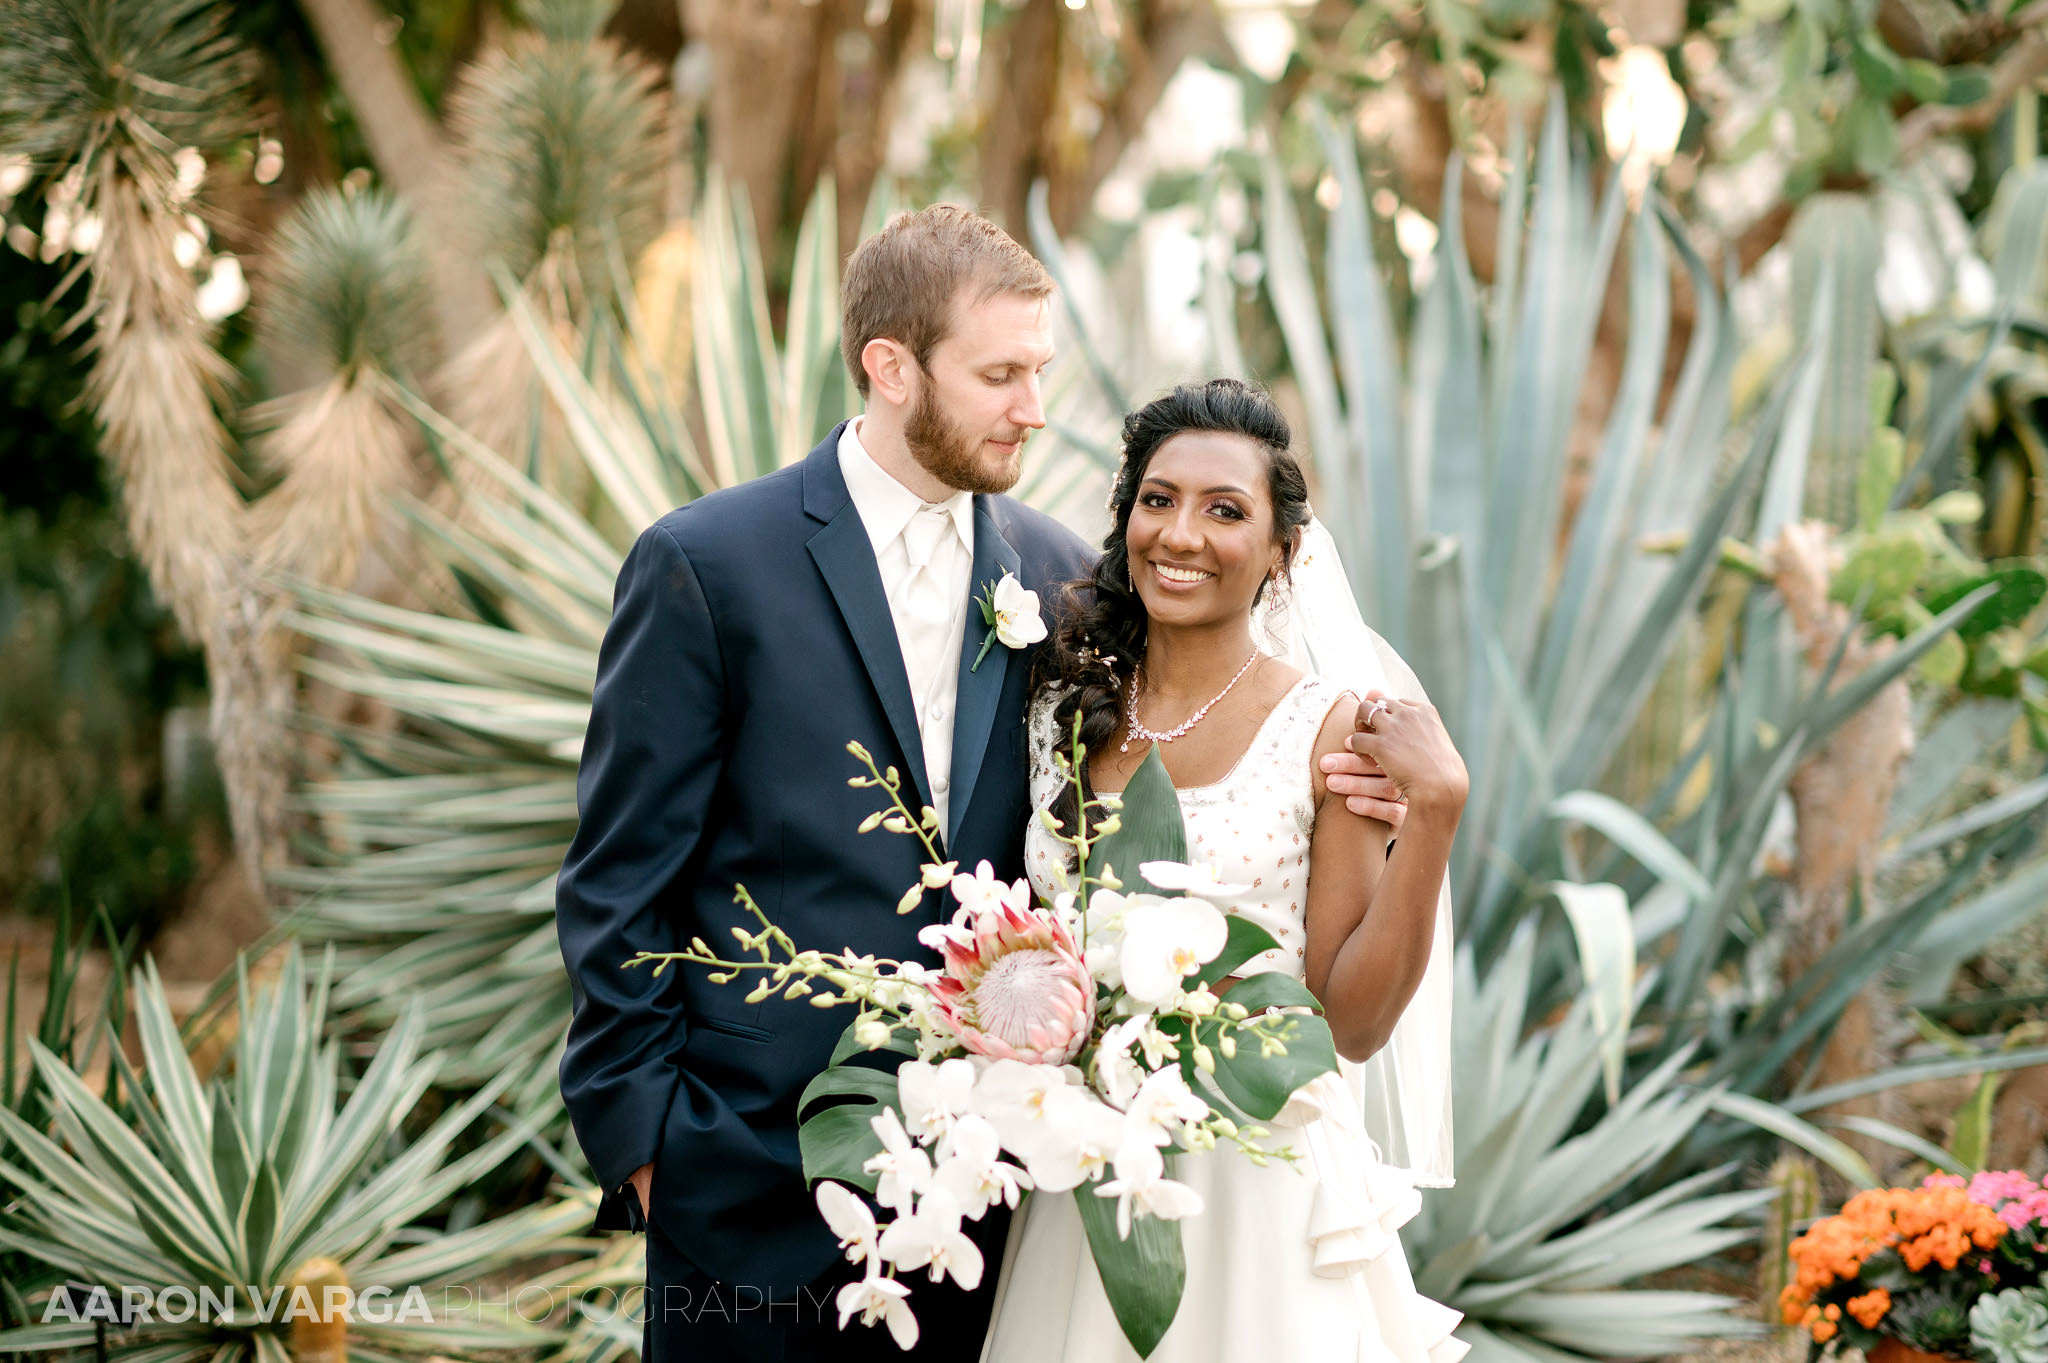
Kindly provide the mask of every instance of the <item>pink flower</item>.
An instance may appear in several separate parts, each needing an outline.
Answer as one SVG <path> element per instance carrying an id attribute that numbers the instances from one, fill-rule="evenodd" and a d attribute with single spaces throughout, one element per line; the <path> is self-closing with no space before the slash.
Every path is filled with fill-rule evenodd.
<path id="1" fill-rule="evenodd" d="M 982 864 L 976 876 L 956 877 L 953 888 L 962 905 L 950 925 L 926 927 L 919 939 L 942 953 L 946 974 L 929 982 L 937 1010 L 968 1051 L 1033 1064 L 1063 1064 L 1079 1053 L 1088 1038 L 1094 1014 L 1094 983 L 1075 941 L 1054 916 L 1031 908 L 1024 885 L 1003 888 Z"/>
<path id="2" fill-rule="evenodd" d="M 1967 1188 L 1970 1200 L 1995 1210 L 2003 1223 L 2016 1231 L 2034 1224 L 2048 1224 L 2048 1186 L 2036 1182 L 2017 1170 L 1979 1172 L 1967 1181 L 1958 1176 L 1945 1174 L 1931 1175 L 1923 1181 L 1923 1186 Z"/>

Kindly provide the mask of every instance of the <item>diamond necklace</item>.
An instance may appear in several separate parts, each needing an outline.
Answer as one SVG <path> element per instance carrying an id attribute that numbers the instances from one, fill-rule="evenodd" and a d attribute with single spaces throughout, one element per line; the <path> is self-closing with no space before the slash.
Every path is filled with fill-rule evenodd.
<path id="1" fill-rule="evenodd" d="M 1128 752 L 1131 742 L 1140 739 L 1163 745 L 1187 733 L 1218 703 L 1226 696 L 1260 656 L 1257 646 L 1227 685 L 1214 697 L 1195 711 L 1189 718 L 1175 728 L 1162 732 L 1149 729 L 1139 723 L 1136 713 L 1140 679 L 1140 671 L 1134 667 L 1127 706 L 1127 732 L 1119 751 Z"/>

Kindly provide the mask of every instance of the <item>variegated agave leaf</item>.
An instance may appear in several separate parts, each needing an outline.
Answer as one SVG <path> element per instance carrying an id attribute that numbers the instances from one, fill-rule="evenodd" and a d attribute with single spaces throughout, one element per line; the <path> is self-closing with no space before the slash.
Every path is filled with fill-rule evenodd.
<path id="1" fill-rule="evenodd" d="M 360 1074 L 346 1075 L 338 1042 L 323 1036 L 334 963 L 330 955 L 310 980 L 299 947 L 291 944 L 267 983 L 240 978 L 233 1042 L 222 1069 L 202 1079 L 169 1010 L 153 961 L 138 969 L 133 991 L 144 1065 L 138 1073 L 117 1048 L 113 1061 L 132 1100 L 132 1118 L 112 1110 L 58 1055 L 31 1043 L 55 1119 L 49 1134 L 0 1108 L 0 1169 L 20 1192 L 18 1217 L 0 1229 L 0 1245 L 32 1256 L 79 1280 L 157 1290 L 206 1288 L 232 1307 L 232 1319 L 210 1309 L 178 1322 L 157 1317 L 117 1336 L 121 1356 L 233 1360 L 283 1357 L 291 1324 L 280 1311 L 261 1321 L 253 1298 L 266 1299 L 310 1259 L 334 1259 L 354 1288 L 423 1289 L 466 1283 L 507 1264 L 565 1247 L 591 1214 L 587 1199 L 551 1200 L 454 1234 L 417 1233 L 422 1220 L 527 1142 L 526 1127 L 503 1128 L 451 1158 L 455 1143 L 498 1100 L 512 1076 L 502 1076 L 444 1113 L 409 1143 L 395 1136 L 435 1079 L 439 1061 L 421 1053 L 419 1010 L 406 1009 Z M 359 1321 L 353 1328 L 388 1357 L 420 1357 L 464 1348 L 532 1348 L 552 1343 L 557 1332 L 516 1318 L 473 1320 L 434 1313 L 435 1320 Z M 93 1343 L 94 1324 L 57 1321 L 0 1332 L 0 1352 L 39 1351 Z"/>

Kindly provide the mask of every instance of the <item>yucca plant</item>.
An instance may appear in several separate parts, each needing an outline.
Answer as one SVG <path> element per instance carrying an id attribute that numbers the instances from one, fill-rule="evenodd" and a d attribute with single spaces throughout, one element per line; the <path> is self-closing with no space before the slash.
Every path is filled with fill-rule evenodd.
<path id="1" fill-rule="evenodd" d="M 658 232 L 665 165 L 658 74 L 648 63 L 593 32 L 589 21 L 613 5 L 537 6 L 542 31 L 517 33 L 464 70 L 449 98 L 449 121 L 464 182 L 469 244 L 498 274 L 501 293 L 518 292 L 563 338 L 611 300 L 624 263 L 632 262 Z M 544 424 L 543 392 L 511 317 L 502 315 L 456 350 L 436 385 L 453 417 L 485 443 L 550 479 L 576 476 L 575 463 L 551 467 L 561 456 L 559 431 Z"/>
<path id="2" fill-rule="evenodd" d="M 71 1281 L 150 1293 L 181 1288 L 189 1320 L 158 1319 L 110 1334 L 121 1356 L 161 1363 L 183 1360 L 285 1360 L 290 1322 L 283 1307 L 262 1305 L 329 1260 L 354 1292 L 388 1288 L 397 1319 L 377 1322 L 367 1310 L 349 1325 L 352 1354 L 363 1359 L 392 1360 L 482 1348 L 529 1349 L 551 1344 L 554 1332 L 503 1313 L 465 1322 L 431 1307 L 426 1321 L 395 1310 L 406 1289 L 457 1286 L 533 1255 L 579 1246 L 572 1231 L 591 1215 L 588 1200 L 548 1200 L 500 1219 L 443 1233 L 419 1222 L 526 1142 L 527 1129 L 511 1124 L 450 1159 L 456 1141 L 490 1110 L 511 1076 L 487 1084 L 409 1140 L 400 1129 L 437 1079 L 440 1058 L 423 1052 L 416 1009 L 402 1016 L 359 1074 L 344 1061 L 340 1042 L 325 1038 L 332 958 L 310 978 L 294 944 L 266 987 L 237 976 L 237 1033 L 223 1069 L 204 1080 L 196 1073 L 150 960 L 137 971 L 133 991 L 144 1066 L 138 1074 L 115 1046 L 113 1060 L 134 1111 L 127 1118 L 90 1090 L 62 1057 L 33 1043 L 34 1062 L 50 1094 L 54 1135 L 0 1109 L 1 1170 L 18 1193 L 19 1217 L 0 1229 L 0 1246 L 31 1256 Z M 94 1343 L 86 1301 L 68 1299 L 69 1312 L 41 1303 L 35 1324 L 0 1332 L 0 1353 L 36 1353 Z M 202 1287 L 231 1305 L 233 1318 L 196 1307 Z"/>
<path id="3" fill-rule="evenodd" d="M 278 485 L 254 508 L 256 555 L 265 567 L 347 586 L 363 551 L 382 538 L 391 496 L 407 482 L 410 421 L 375 380 L 379 375 L 411 378 L 427 364 L 432 349 L 432 301 L 428 286 L 430 256 L 410 214 L 400 202 L 375 189 L 354 193 L 318 189 L 300 202 L 278 232 L 264 302 L 264 336 L 285 372 L 307 372 L 313 381 L 251 414 L 272 428 L 261 450 L 282 473 Z"/>
<path id="4" fill-rule="evenodd" d="M 250 62 L 226 34 L 226 8 L 208 0 L 24 0 L 10 7 L 0 37 L 0 154 L 25 156 L 47 182 L 62 186 L 79 220 L 95 226 L 72 246 L 90 245 L 79 266 L 88 283 L 83 311 L 94 327 L 87 395 L 101 426 L 101 446 L 118 472 L 125 528 L 155 592 L 206 655 L 214 702 L 211 727 L 239 850 L 252 872 L 281 855 L 286 774 L 282 736 L 289 709 L 288 670 L 274 640 L 265 601 L 247 571 L 245 509 L 230 456 L 231 440 L 218 412 L 230 373 L 198 308 L 196 280 L 178 256 L 206 155 L 243 133 Z"/>

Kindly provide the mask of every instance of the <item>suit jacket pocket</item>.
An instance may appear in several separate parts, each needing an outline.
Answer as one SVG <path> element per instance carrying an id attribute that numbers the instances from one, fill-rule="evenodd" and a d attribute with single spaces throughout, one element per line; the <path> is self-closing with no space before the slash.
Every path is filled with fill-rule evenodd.
<path id="1" fill-rule="evenodd" d="M 753 1042 L 768 1043 L 774 1041 L 774 1034 L 769 1030 L 743 1023 L 698 1014 L 689 1020 L 688 1027 L 692 1030 L 701 1029 Z"/>

